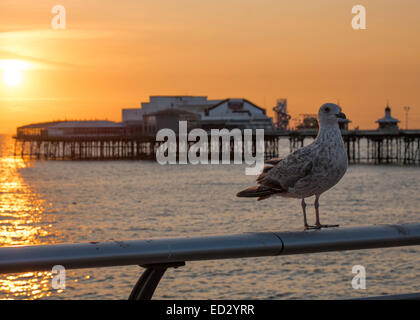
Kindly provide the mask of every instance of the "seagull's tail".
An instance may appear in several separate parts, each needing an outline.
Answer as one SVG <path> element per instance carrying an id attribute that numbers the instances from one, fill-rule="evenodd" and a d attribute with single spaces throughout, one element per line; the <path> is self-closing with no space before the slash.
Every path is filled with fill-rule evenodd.
<path id="1" fill-rule="evenodd" d="M 242 191 L 237 194 L 237 197 L 258 197 L 258 201 L 263 200 L 268 198 L 274 194 L 279 193 L 279 190 L 277 190 L 264 186 L 254 186 Z"/>

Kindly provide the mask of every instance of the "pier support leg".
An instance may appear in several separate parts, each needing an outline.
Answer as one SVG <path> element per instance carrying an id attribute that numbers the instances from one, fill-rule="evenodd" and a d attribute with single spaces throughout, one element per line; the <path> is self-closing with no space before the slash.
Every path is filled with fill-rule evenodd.
<path id="1" fill-rule="evenodd" d="M 128 299 L 129 300 L 150 300 L 152 297 L 161 279 L 168 268 L 177 268 L 185 265 L 185 262 L 176 262 L 174 263 L 154 264 L 144 265 L 141 266 L 146 269 L 134 287 Z"/>

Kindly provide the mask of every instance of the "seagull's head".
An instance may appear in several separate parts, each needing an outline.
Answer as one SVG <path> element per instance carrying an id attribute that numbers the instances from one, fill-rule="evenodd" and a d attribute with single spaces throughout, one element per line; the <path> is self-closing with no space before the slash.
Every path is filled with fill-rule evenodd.
<path id="1" fill-rule="evenodd" d="M 321 126 L 338 124 L 338 120 L 339 118 L 346 119 L 346 115 L 345 114 L 341 112 L 341 108 L 337 105 L 332 103 L 327 103 L 323 105 L 322 105 L 319 110 L 318 115 L 319 122 Z"/>

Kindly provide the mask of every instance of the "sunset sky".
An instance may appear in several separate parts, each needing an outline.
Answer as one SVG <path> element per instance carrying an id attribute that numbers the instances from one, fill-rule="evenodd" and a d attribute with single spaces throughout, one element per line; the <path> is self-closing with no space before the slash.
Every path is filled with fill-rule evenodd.
<path id="1" fill-rule="evenodd" d="M 404 106 L 410 105 L 409 128 L 420 128 L 420 1 L 416 0 L 315 0 L 120 0 L 39 0 L 35 1 L 1 0 L 0 6 L 0 133 L 14 133 L 17 126 L 29 123 L 61 119 L 106 119 L 120 121 L 122 107 L 137 107 L 151 95 L 206 95 L 211 99 L 244 97 L 269 110 L 269 116 L 277 98 L 288 98 L 290 114 L 295 117 L 302 113 L 315 113 L 322 103 L 339 101 L 344 111 L 353 122 L 351 127 L 376 128 L 375 120 L 383 116 L 387 99 L 389 99 L 393 116 L 402 120 L 401 126 L 405 127 Z M 52 6 L 62 4 L 67 10 L 67 30 L 51 30 Z M 367 12 L 367 30 L 352 30 L 352 7 L 357 4 L 365 5 Z M 18 61 L 19 73 L 5 72 L 9 60 Z"/>

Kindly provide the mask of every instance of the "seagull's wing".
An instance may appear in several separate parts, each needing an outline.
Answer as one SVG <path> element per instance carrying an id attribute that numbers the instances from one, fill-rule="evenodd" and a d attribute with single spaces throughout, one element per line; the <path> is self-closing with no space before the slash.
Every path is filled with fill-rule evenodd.
<path id="1" fill-rule="evenodd" d="M 263 200 L 268 198 L 275 194 L 287 193 L 289 188 L 293 187 L 298 181 L 311 173 L 312 169 L 312 162 L 315 151 L 311 145 L 309 145 L 294 152 L 284 159 L 274 159 L 267 162 L 268 166 L 265 167 L 263 171 L 257 179 L 259 186 L 251 187 L 242 191 L 237 194 L 238 197 L 258 197 L 258 200 Z"/>
<path id="2" fill-rule="evenodd" d="M 303 178 L 311 173 L 312 168 L 313 152 L 312 148 L 307 148 L 310 146 L 299 149 L 284 159 L 279 161 L 275 166 L 269 167 L 270 166 L 265 167 L 262 173 L 258 178 L 257 181 L 260 185 L 274 189 L 281 190 L 288 190 L 288 188 L 293 187 L 297 181 Z"/>

